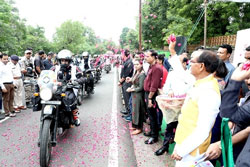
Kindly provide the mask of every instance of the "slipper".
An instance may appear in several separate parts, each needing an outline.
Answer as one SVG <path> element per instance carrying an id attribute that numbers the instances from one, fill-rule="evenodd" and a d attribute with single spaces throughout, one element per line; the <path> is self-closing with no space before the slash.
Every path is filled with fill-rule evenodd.
<path id="1" fill-rule="evenodd" d="M 11 117 L 15 117 L 17 115 L 14 113 L 10 113 L 9 116 Z"/>
<path id="2" fill-rule="evenodd" d="M 134 131 L 130 134 L 134 135 L 137 135 L 143 132 L 141 131 L 143 130 L 141 130 L 138 129 Z"/>

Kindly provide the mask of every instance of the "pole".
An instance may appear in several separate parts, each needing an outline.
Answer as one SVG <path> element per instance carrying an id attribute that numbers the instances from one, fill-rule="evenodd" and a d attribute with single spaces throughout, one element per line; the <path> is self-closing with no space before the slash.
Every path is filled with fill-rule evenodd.
<path id="1" fill-rule="evenodd" d="M 206 48 L 207 33 L 207 0 L 204 0 L 205 13 L 204 14 L 204 48 Z"/>
<path id="2" fill-rule="evenodd" d="M 142 33 L 142 25 L 141 21 L 142 17 L 141 12 L 141 0 L 139 0 L 139 51 L 142 51 L 142 41 L 141 37 Z"/>

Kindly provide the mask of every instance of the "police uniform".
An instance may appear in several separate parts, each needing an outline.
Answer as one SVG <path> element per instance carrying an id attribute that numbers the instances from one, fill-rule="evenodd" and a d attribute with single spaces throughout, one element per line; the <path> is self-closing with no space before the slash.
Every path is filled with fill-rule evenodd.
<path id="1" fill-rule="evenodd" d="M 25 96 L 26 103 L 31 103 L 32 93 L 33 95 L 34 86 L 31 84 L 24 84 Z M 28 67 L 32 67 L 32 71 L 34 68 L 34 62 L 32 57 L 29 59 L 28 60 L 25 56 L 21 61 L 20 63 L 21 65 L 21 71 L 26 70 L 27 70 Z M 27 74 L 24 74 L 24 80 L 31 81 L 32 79 L 32 77 L 31 76 L 27 76 Z"/>
<path id="2" fill-rule="evenodd" d="M 23 88 L 23 84 L 21 70 L 20 64 L 18 62 L 15 66 L 15 64 L 11 62 L 9 62 L 9 64 L 11 68 L 13 76 L 14 81 L 13 83 L 15 87 L 14 92 L 14 108 L 16 109 L 22 107 L 23 107 L 22 98 Z M 19 60 L 18 56 L 12 55 L 11 58 L 11 60 L 17 61 Z"/>

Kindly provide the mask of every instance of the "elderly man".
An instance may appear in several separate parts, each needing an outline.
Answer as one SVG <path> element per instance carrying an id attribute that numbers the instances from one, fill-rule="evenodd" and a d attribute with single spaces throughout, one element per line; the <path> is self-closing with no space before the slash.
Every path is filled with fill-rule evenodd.
<path id="1" fill-rule="evenodd" d="M 213 74 L 216 70 L 218 66 L 219 62 L 218 58 L 213 52 L 207 51 L 197 51 L 193 53 L 191 61 L 191 72 L 194 76 L 196 80 L 194 85 L 188 93 L 183 106 L 182 105 L 181 114 L 178 120 L 178 124 L 174 140 L 176 143 L 175 147 L 174 152 L 171 157 L 176 161 L 176 167 L 189 167 L 196 164 L 195 162 L 203 158 L 204 154 L 209 146 L 211 138 L 211 131 L 215 121 L 216 117 L 219 112 L 220 102 L 221 104 L 220 92 L 217 80 L 214 78 Z"/>
<path id="2" fill-rule="evenodd" d="M 3 54 L 2 57 L 0 64 L 1 73 L 0 75 L 0 79 L 3 84 L 1 86 L 3 94 L 3 103 L 5 112 L 5 116 L 15 117 L 16 115 L 14 112 L 13 104 L 14 98 L 14 87 L 13 80 L 14 82 L 13 76 L 11 71 L 11 67 L 8 63 L 8 56 L 7 54 Z"/>
<path id="3" fill-rule="evenodd" d="M 15 89 L 14 92 L 14 109 L 16 113 L 18 113 L 23 109 L 25 109 L 22 102 L 23 92 L 23 84 L 21 70 L 20 64 L 18 63 L 19 59 L 20 58 L 16 55 L 12 55 L 11 58 L 11 62 L 8 63 L 10 66 L 11 67 L 13 76 Z"/>

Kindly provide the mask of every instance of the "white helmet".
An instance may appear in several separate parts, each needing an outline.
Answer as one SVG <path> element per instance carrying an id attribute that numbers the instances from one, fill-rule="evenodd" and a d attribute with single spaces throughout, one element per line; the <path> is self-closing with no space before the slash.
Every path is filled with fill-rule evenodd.
<path id="1" fill-rule="evenodd" d="M 87 52 L 83 52 L 82 55 L 84 57 L 89 57 L 89 53 Z"/>
<path id="2" fill-rule="evenodd" d="M 71 63 L 72 59 L 72 54 L 73 56 L 72 52 L 66 49 L 64 49 L 60 51 L 57 56 L 57 58 L 60 62 L 62 59 L 69 60 Z"/>

